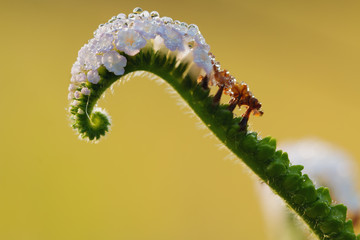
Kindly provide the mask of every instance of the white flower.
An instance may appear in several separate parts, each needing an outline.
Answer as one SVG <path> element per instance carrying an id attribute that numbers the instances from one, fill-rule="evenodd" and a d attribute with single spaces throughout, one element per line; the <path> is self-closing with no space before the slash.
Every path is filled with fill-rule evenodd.
<path id="1" fill-rule="evenodd" d="M 80 73 L 82 70 L 80 63 L 77 61 L 73 64 L 71 71 L 71 74 L 74 75 Z"/>
<path id="2" fill-rule="evenodd" d="M 194 37 L 199 33 L 199 29 L 197 25 L 193 24 L 190 24 L 188 27 L 187 35 L 188 34 L 190 36 Z"/>
<path id="3" fill-rule="evenodd" d="M 76 107 L 77 106 L 78 106 L 80 102 L 76 100 L 72 101 L 71 105 Z"/>
<path id="4" fill-rule="evenodd" d="M 81 92 L 79 91 L 75 91 L 74 95 L 76 99 L 80 98 L 81 96 Z"/>
<path id="5" fill-rule="evenodd" d="M 160 25 L 157 30 L 157 33 L 164 39 L 164 43 L 167 48 L 172 51 L 179 50 L 179 51 L 183 51 L 184 49 L 184 44 L 182 34 L 177 30 L 173 28 L 169 25 Z"/>
<path id="6" fill-rule="evenodd" d="M 150 13 L 149 12 L 145 10 L 146 11 L 143 11 L 140 15 L 143 20 L 148 20 L 150 17 Z"/>
<path id="7" fill-rule="evenodd" d="M 99 75 L 97 70 L 90 70 L 87 74 L 87 78 L 90 83 L 97 84 L 100 80 L 100 75 Z"/>
<path id="8" fill-rule="evenodd" d="M 308 174 L 318 188 L 321 185 L 329 188 L 332 198 L 337 202 L 347 204 L 349 216 L 359 216 L 360 208 L 359 194 L 357 192 L 357 187 L 358 179 L 355 170 L 356 168 L 347 154 L 335 146 L 315 139 L 306 139 L 296 142 L 288 142 L 278 147 L 288 152 L 289 158 L 294 166 L 299 164 L 304 166 L 303 174 Z M 319 239 L 316 237 L 310 237 L 308 232 L 304 232 L 305 228 L 304 229 L 299 221 L 289 221 L 290 213 L 283 200 L 274 194 L 266 184 L 257 184 L 260 196 L 260 200 L 263 206 L 264 214 L 270 235 L 270 239 L 278 240 L 280 235 L 282 239 L 292 239 L 296 236 L 302 239 Z"/>
<path id="9" fill-rule="evenodd" d="M 101 35 L 105 33 L 109 33 L 111 31 L 110 26 L 111 25 L 107 23 L 105 24 L 100 24 L 96 30 L 94 32 L 94 37 L 97 38 L 101 36 Z"/>
<path id="10" fill-rule="evenodd" d="M 94 51 L 94 46 L 92 41 L 91 44 L 86 44 L 79 50 L 78 57 L 78 61 L 80 64 L 81 65 L 85 65 L 85 67 L 83 67 L 87 70 L 95 70 L 99 68 L 100 64 L 100 58 Z"/>
<path id="11" fill-rule="evenodd" d="M 209 54 L 207 50 L 199 46 L 198 46 L 193 49 L 194 62 L 200 67 L 204 69 L 207 74 L 210 74 L 212 70 L 212 65 L 211 60 L 209 56 Z"/>
<path id="12" fill-rule="evenodd" d="M 71 82 L 81 83 L 86 81 L 86 77 L 85 73 L 81 72 L 81 73 L 73 75 L 71 79 Z"/>
<path id="13" fill-rule="evenodd" d="M 117 15 L 117 18 L 120 19 L 124 20 L 128 18 L 127 17 L 126 14 L 122 13 L 121 13 Z"/>
<path id="14" fill-rule="evenodd" d="M 156 24 L 152 21 L 143 21 L 137 20 L 134 22 L 134 26 L 133 29 L 140 33 L 145 39 L 152 39 L 156 37 L 156 33 L 158 25 Z"/>
<path id="15" fill-rule="evenodd" d="M 98 53 L 99 53 L 111 51 L 113 48 L 114 47 L 113 44 L 114 37 L 112 33 L 103 33 L 102 35 L 98 37 L 96 41 L 94 46 L 97 54 Z"/>
<path id="16" fill-rule="evenodd" d="M 197 44 L 198 45 L 207 50 L 208 51 L 210 50 L 210 46 L 205 42 L 205 38 L 202 36 L 200 32 L 198 32 L 200 33 L 195 36 L 195 40 Z"/>
<path id="17" fill-rule="evenodd" d="M 90 95 L 90 90 L 87 88 L 85 87 L 81 89 L 81 93 L 84 95 Z"/>
<path id="18" fill-rule="evenodd" d="M 70 84 L 68 89 L 69 91 L 73 91 L 77 89 L 77 86 L 74 84 Z"/>
<path id="19" fill-rule="evenodd" d="M 186 34 L 188 31 L 188 24 L 184 22 L 180 22 L 179 20 L 175 20 L 173 25 L 172 25 L 174 29 L 178 30 L 182 35 Z"/>
<path id="20" fill-rule="evenodd" d="M 78 114 L 84 114 L 84 111 L 83 110 L 79 108 L 78 110 Z"/>
<path id="21" fill-rule="evenodd" d="M 69 92 L 68 96 L 68 100 L 69 100 L 73 99 L 74 95 L 73 92 Z"/>
<path id="22" fill-rule="evenodd" d="M 123 51 L 127 54 L 131 56 L 133 56 L 137 54 L 140 50 L 142 48 L 146 45 L 147 42 L 139 33 L 132 29 L 127 29 L 118 32 L 117 37 L 115 40 L 115 45 L 118 50 Z"/>
<path id="23" fill-rule="evenodd" d="M 118 53 L 119 52 L 113 51 L 112 51 L 105 53 L 102 57 L 102 62 L 105 67 L 106 67 L 108 71 L 112 72 L 117 75 L 123 75 L 125 70 L 124 69 L 127 63 L 127 59 L 123 56 Z"/>
<path id="24" fill-rule="evenodd" d="M 314 139 L 306 139 L 301 141 L 291 143 L 287 143 L 282 146 L 283 149 L 288 152 L 290 158 L 293 164 L 297 164 L 304 165 L 304 169 L 303 172 L 309 175 L 309 177 L 315 180 L 315 185 L 320 187 L 320 185 L 329 187 L 331 193 L 333 193 L 333 197 L 338 201 L 347 205 L 350 211 L 356 212 L 360 211 L 360 197 L 356 190 L 356 184 L 358 181 L 354 172 L 355 168 L 353 163 L 350 157 L 340 149 L 336 148 L 336 146 Z"/>

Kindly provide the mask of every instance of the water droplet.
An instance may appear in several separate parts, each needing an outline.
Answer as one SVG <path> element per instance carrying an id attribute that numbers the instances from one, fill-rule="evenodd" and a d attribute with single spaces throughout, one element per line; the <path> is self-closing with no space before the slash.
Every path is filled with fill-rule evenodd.
<path id="1" fill-rule="evenodd" d="M 128 19 L 133 20 L 135 19 L 135 14 L 134 13 L 130 13 L 128 16 Z"/>
<path id="2" fill-rule="evenodd" d="M 185 22 L 181 22 L 180 26 L 181 25 L 183 27 L 184 27 L 188 28 L 188 24 Z"/>
<path id="3" fill-rule="evenodd" d="M 197 25 L 193 24 L 190 24 L 188 27 L 187 35 L 188 33 L 188 35 L 193 37 L 197 35 L 199 33 L 199 29 L 198 29 Z"/>
<path id="4" fill-rule="evenodd" d="M 198 26 L 194 24 L 190 24 L 188 27 L 189 29 L 193 29 L 193 28 L 197 30 L 198 31 L 199 30 Z"/>
<path id="5" fill-rule="evenodd" d="M 135 9 L 134 7 L 133 13 L 135 13 L 139 14 L 143 12 L 142 8 L 138 7 L 136 7 Z"/>
<path id="6" fill-rule="evenodd" d="M 117 15 L 117 18 L 120 19 L 125 20 L 127 18 L 126 15 L 127 14 L 121 13 Z"/>
<path id="7" fill-rule="evenodd" d="M 144 11 L 141 13 L 141 17 L 146 20 L 147 19 L 150 17 L 150 13 L 148 11 Z"/>
<path id="8" fill-rule="evenodd" d="M 117 18 L 118 17 L 114 16 L 107 22 L 111 23 L 117 19 Z"/>
<path id="9" fill-rule="evenodd" d="M 195 45 L 195 41 L 189 41 L 188 44 L 188 46 L 191 50 Z"/>
<path id="10" fill-rule="evenodd" d="M 151 18 L 156 19 L 154 18 L 159 18 L 160 16 L 158 12 L 156 11 L 152 11 L 150 14 Z"/>
<path id="11" fill-rule="evenodd" d="M 198 37 L 200 44 L 205 45 L 206 43 L 204 38 L 199 31 L 199 37 Z"/>
<path id="12" fill-rule="evenodd" d="M 164 24 L 168 24 L 173 23 L 173 19 L 169 17 L 162 17 L 161 20 L 162 20 Z"/>
<path id="13" fill-rule="evenodd" d="M 174 24 L 179 25 L 182 23 L 178 20 L 176 20 L 175 19 Z"/>

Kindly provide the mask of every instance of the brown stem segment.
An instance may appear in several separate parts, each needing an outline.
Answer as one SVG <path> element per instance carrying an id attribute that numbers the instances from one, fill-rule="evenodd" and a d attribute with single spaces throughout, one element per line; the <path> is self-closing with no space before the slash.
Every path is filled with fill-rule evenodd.
<path id="1" fill-rule="evenodd" d="M 246 131 L 247 127 L 247 125 L 249 118 L 250 114 L 253 109 L 249 107 L 243 116 L 242 119 L 239 124 L 240 126 L 240 131 Z"/>
<path id="2" fill-rule="evenodd" d="M 240 101 L 240 97 L 238 97 L 238 98 L 230 102 L 230 106 L 229 104 L 228 110 L 231 112 L 233 112 L 235 108 L 239 102 Z"/>
<path id="3" fill-rule="evenodd" d="M 207 75 L 204 75 L 206 76 L 202 78 L 201 82 L 201 86 L 204 90 L 208 90 L 209 88 L 208 83 L 209 81 Z"/>
<path id="4" fill-rule="evenodd" d="M 221 97 L 224 89 L 224 85 L 220 87 L 219 88 L 213 99 L 213 103 L 214 105 L 218 105 L 220 102 Z"/>

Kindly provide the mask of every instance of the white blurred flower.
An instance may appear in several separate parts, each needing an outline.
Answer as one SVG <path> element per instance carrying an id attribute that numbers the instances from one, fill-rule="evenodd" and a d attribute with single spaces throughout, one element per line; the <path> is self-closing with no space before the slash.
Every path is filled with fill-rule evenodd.
<path id="1" fill-rule="evenodd" d="M 305 167 L 303 172 L 309 175 L 310 179 L 314 179 L 316 187 L 325 186 L 329 188 L 331 193 L 336 201 L 343 203 L 347 206 L 350 211 L 355 212 L 360 212 L 360 200 L 356 184 L 358 181 L 355 171 L 356 167 L 352 159 L 345 152 L 330 144 L 314 139 L 309 139 L 300 141 L 284 143 L 281 147 L 287 152 L 292 163 L 296 165 L 302 165 Z"/>
<path id="2" fill-rule="evenodd" d="M 354 163 L 350 157 L 336 146 L 314 139 L 306 139 L 294 142 L 288 142 L 281 144 L 279 148 L 288 153 L 289 158 L 293 165 L 304 165 L 303 173 L 308 175 L 314 182 L 317 187 L 322 186 L 328 187 L 333 199 L 340 203 L 345 204 L 348 208 L 348 214 L 355 218 L 359 216 L 360 208 L 359 193 L 356 184 L 358 181 L 356 173 Z M 288 210 L 284 202 L 270 190 L 268 186 L 264 184 L 258 184 L 259 193 L 264 212 L 264 214 L 268 228 L 269 239 L 279 240 L 296 239 L 317 239 L 309 230 L 305 230 L 305 226 Z M 354 221 L 355 228 L 358 223 Z"/>

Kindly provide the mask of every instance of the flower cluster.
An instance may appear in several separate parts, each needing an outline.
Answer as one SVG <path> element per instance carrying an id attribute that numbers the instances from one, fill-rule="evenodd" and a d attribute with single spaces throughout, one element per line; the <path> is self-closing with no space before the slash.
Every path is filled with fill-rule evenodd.
<path id="1" fill-rule="evenodd" d="M 155 44 L 160 42 L 161 46 L 156 50 L 165 49 L 174 52 L 183 57 L 187 56 L 190 59 L 209 76 L 213 72 L 213 65 L 209 53 L 210 47 L 206 43 L 197 26 L 193 24 L 188 24 L 177 20 L 173 21 L 170 17 L 162 17 L 155 11 L 150 12 L 144 11 L 140 8 L 135 8 L 132 13 L 127 15 L 122 13 L 112 17 L 106 24 L 101 24 L 94 33 L 94 37 L 79 50 L 77 59 L 71 70 L 72 77 L 69 89 L 69 100 L 75 100 L 84 95 L 90 95 L 92 91 L 81 91 L 87 82 L 94 84 L 98 84 L 101 79 L 98 71 L 99 67 L 104 66 L 108 71 L 120 76 L 124 74 L 127 61 L 126 56 L 133 56 L 139 53 L 141 49 L 148 47 L 154 47 Z"/>

